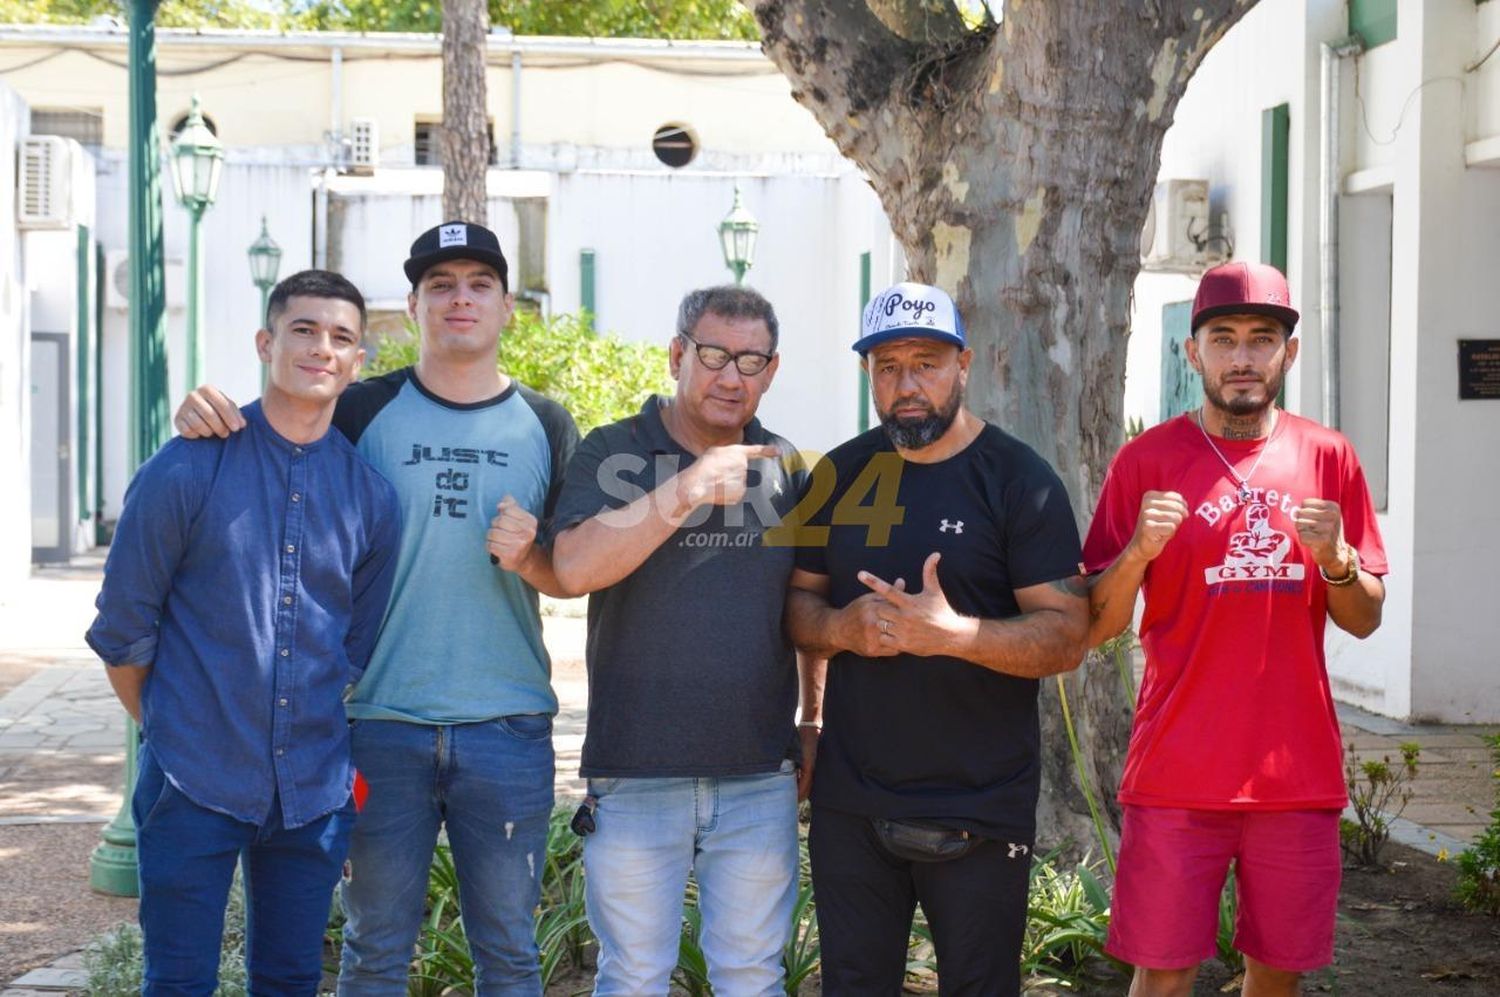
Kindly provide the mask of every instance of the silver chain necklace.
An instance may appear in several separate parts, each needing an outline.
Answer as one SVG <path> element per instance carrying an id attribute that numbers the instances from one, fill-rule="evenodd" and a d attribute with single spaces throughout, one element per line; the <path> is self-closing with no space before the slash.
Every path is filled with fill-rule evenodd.
<path id="1" fill-rule="evenodd" d="M 1280 427 L 1279 415 L 1274 416 L 1275 421 L 1263 447 L 1257 456 L 1248 473 L 1242 476 L 1227 459 L 1214 442 L 1204 426 L 1202 407 L 1197 412 L 1196 423 L 1205 440 L 1216 455 L 1238 484 L 1238 498 L 1241 505 L 1248 503 L 1252 496 L 1249 484 L 1261 461 L 1269 450 Z"/>

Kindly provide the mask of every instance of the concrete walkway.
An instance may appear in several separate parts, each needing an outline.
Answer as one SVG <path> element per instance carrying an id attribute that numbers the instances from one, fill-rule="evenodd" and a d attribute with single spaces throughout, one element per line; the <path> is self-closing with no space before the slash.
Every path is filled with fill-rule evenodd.
<path id="1" fill-rule="evenodd" d="M 101 576 L 102 558 L 89 556 L 62 568 L 39 569 L 24 590 L 0 606 L 0 859 L 0 980 L 16 980 L 0 997 L 73 989 L 79 985 L 77 950 L 98 932 L 134 916 L 134 901 L 99 896 L 87 890 L 87 858 L 101 827 L 121 806 L 124 722 L 101 666 L 82 641 Z M 1460 851 L 1485 826 L 1494 798 L 1490 756 L 1482 737 L 1500 729 L 1407 724 L 1340 706 L 1345 738 L 1362 759 L 1387 757 L 1399 762 L 1401 743 L 1415 740 L 1423 749 L 1406 816 L 1394 827 L 1393 839 L 1434 854 Z M 587 703 L 582 602 L 548 604 L 544 623 L 561 709 L 555 725 L 559 797 L 582 796 L 582 784 L 576 777 Z M 38 974 L 22 974 L 39 965 Z"/>

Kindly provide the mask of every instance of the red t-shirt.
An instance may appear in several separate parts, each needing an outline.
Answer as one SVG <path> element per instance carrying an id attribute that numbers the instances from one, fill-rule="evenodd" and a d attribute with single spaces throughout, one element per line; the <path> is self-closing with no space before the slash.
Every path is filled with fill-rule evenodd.
<path id="1" fill-rule="evenodd" d="M 1338 500 L 1346 541 L 1358 550 L 1363 570 L 1384 576 L 1388 566 L 1365 479 L 1351 444 L 1336 431 L 1283 411 L 1269 441 L 1212 440 L 1239 474 L 1251 474 L 1249 502 L 1240 504 L 1237 484 L 1190 416 L 1179 416 L 1140 435 L 1121 449 L 1112 462 L 1084 548 L 1085 568 L 1092 574 L 1108 568 L 1131 540 L 1145 490 L 1176 491 L 1183 496 L 1190 514 L 1144 574 L 1145 607 L 1140 636 L 1147 660 L 1119 798 L 1125 804 L 1204 809 L 1341 809 L 1346 803 L 1339 730 L 1326 672 L 1323 643 L 1327 586 L 1296 534 L 1291 512 L 1307 497 Z M 1262 448 L 1268 448 L 1258 468 L 1250 470 Z"/>

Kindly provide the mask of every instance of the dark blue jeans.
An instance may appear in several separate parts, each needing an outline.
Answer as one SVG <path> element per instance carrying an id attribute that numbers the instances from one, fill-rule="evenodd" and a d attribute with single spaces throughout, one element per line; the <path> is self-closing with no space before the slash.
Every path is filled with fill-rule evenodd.
<path id="1" fill-rule="evenodd" d="M 283 828 L 277 800 L 265 825 L 248 824 L 196 804 L 172 785 L 147 745 L 143 743 L 132 811 L 136 827 L 141 900 L 139 916 L 144 935 L 145 995 L 211 995 L 216 986 L 225 910 L 236 864 L 243 860 L 247 918 L 246 958 L 250 994 L 316 995 L 321 974 L 322 939 L 355 817 L 353 804 L 299 828 Z"/>

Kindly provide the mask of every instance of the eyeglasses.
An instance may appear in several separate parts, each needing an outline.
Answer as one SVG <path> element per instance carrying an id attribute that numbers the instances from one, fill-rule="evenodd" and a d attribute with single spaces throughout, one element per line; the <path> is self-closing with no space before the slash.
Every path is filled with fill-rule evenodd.
<path id="1" fill-rule="evenodd" d="M 683 332 L 678 335 L 693 347 L 699 362 L 706 368 L 713 371 L 719 371 L 733 361 L 739 373 L 745 376 L 753 376 L 763 372 L 773 359 L 773 355 L 755 351 L 744 351 L 733 353 L 721 347 L 699 343 Z"/>

